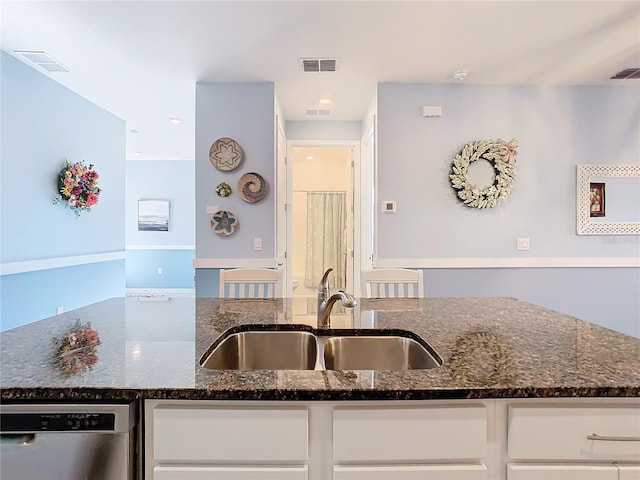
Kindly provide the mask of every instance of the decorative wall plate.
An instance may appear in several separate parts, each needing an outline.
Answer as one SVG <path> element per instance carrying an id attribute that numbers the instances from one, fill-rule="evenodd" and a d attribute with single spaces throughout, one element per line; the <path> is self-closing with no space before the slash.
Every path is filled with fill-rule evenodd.
<path id="1" fill-rule="evenodd" d="M 218 169 L 224 171 L 230 171 L 235 169 L 239 166 L 243 159 L 244 155 L 243 151 L 239 144 L 234 139 L 223 137 L 215 141 L 210 148 L 209 158 L 213 166 Z"/>
<path id="2" fill-rule="evenodd" d="M 239 222 L 234 214 L 228 211 L 224 210 L 220 210 L 215 213 L 212 218 L 211 223 L 211 227 L 214 231 L 216 233 L 222 236 L 228 236 L 233 234 L 239 226 Z"/>
<path id="3" fill-rule="evenodd" d="M 267 192 L 267 184 L 261 175 L 251 172 L 243 175 L 238 182 L 238 189 L 243 200 L 250 203 L 255 203 L 263 199 Z"/>

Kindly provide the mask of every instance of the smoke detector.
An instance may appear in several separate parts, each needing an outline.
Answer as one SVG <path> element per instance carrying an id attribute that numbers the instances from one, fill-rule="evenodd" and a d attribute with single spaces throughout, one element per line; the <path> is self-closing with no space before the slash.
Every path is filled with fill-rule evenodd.
<path id="1" fill-rule="evenodd" d="M 465 70 L 458 70 L 453 74 L 453 78 L 460 81 L 465 80 L 469 72 Z"/>

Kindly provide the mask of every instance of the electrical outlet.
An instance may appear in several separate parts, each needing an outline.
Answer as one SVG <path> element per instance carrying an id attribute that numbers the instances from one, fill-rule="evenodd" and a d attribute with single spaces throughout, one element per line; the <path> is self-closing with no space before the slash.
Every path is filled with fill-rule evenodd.
<path id="1" fill-rule="evenodd" d="M 163 273 L 163 269 L 162 267 L 158 267 L 157 269 L 157 273 L 158 275 L 162 275 Z"/>
<path id="2" fill-rule="evenodd" d="M 56 308 L 56 314 L 58 315 L 63 313 L 64 311 L 64 307 L 62 306 L 60 306 Z"/>
<path id="3" fill-rule="evenodd" d="M 257 237 L 253 239 L 253 249 L 257 251 L 261 251 L 262 249 L 262 239 L 261 237 Z"/>

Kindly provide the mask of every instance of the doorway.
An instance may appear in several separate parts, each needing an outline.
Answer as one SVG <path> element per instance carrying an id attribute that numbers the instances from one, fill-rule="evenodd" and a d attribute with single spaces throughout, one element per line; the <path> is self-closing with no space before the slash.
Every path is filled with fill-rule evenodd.
<path id="1" fill-rule="evenodd" d="M 328 268 L 334 268 L 329 278 L 332 290 L 343 289 L 352 292 L 354 279 L 353 272 L 354 230 L 353 187 L 354 147 L 349 145 L 306 145 L 296 142 L 291 148 L 291 205 L 292 209 L 290 235 L 291 273 L 294 298 L 311 298 L 310 307 L 317 295 L 317 286 L 323 272 Z"/>

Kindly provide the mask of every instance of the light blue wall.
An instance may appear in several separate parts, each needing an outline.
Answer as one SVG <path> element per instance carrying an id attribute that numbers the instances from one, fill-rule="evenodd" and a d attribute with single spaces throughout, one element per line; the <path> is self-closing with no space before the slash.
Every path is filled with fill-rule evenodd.
<path id="1" fill-rule="evenodd" d="M 1 52 L 1 134 L 0 263 L 8 263 L 124 251 L 125 245 L 124 224 L 125 122 L 88 101 L 4 52 Z M 124 293 L 125 275 L 124 260 L 7 275 L 2 276 L 2 329 L 55 314 L 56 307 L 73 308 Z M 102 191 L 97 205 L 77 218 L 72 211 L 51 203 L 56 194 L 57 176 L 66 158 L 71 162 L 83 160 L 94 165 L 100 175 L 99 184 Z"/>
<path id="2" fill-rule="evenodd" d="M 193 260 L 195 255 L 195 195 L 194 191 L 195 179 L 195 161 L 154 160 L 134 161 L 126 161 L 126 205 L 125 222 L 127 246 L 126 283 L 128 288 L 193 288 L 194 278 Z M 137 231 L 138 201 L 142 199 L 164 199 L 170 201 L 169 232 Z M 158 268 L 162 268 L 162 274 L 158 274 Z"/>
<path id="3" fill-rule="evenodd" d="M 380 84 L 378 90 L 378 200 L 397 200 L 397 214 L 379 216 L 377 257 L 385 258 L 580 257 L 626 257 L 639 255 L 639 242 L 611 243 L 604 236 L 576 236 L 576 164 L 640 164 L 640 89 L 604 87 L 495 87 L 450 85 Z M 520 143 L 517 158 L 517 179 L 509 199 L 498 207 L 484 210 L 470 209 L 458 202 L 448 178 L 451 162 L 458 151 L 469 141 L 497 138 L 516 138 Z M 423 118 L 420 114 L 420 105 L 442 105 L 443 117 Z M 531 249 L 527 252 L 516 252 L 516 237 L 530 237 Z"/>
<path id="4" fill-rule="evenodd" d="M 274 189 L 275 159 L 275 123 L 276 105 L 274 83 L 197 83 L 196 88 L 196 204 L 195 218 L 196 226 L 196 258 L 263 259 L 269 261 L 275 258 L 275 193 Z M 233 138 L 242 147 L 245 157 L 241 165 L 233 171 L 221 171 L 214 168 L 209 159 L 209 151 L 212 144 L 221 137 Z M 254 204 L 243 201 L 238 192 L 238 181 L 242 175 L 250 172 L 259 173 L 268 184 L 268 192 L 265 198 Z M 207 212 L 207 206 L 215 206 L 233 213 L 239 221 L 239 227 L 233 235 L 225 237 L 215 234 L 210 225 L 212 215 Z M 202 295 L 201 285 L 217 276 L 217 269 L 209 269 L 197 272 L 197 295 Z M 233 188 L 231 197 L 223 198 L 216 196 L 215 187 L 224 180 Z M 253 251 L 253 238 L 262 238 L 263 250 Z M 211 296 L 208 290 L 203 296 Z"/>
<path id="5" fill-rule="evenodd" d="M 640 257 L 640 236 L 576 236 L 576 164 L 640 164 L 640 90 L 636 88 L 588 87 L 496 87 L 463 85 L 379 84 L 377 96 L 378 142 L 378 200 L 397 200 L 397 214 L 378 216 L 377 237 L 377 257 L 391 262 L 395 259 L 535 258 L 585 257 L 589 258 Z M 640 268 L 525 268 L 425 269 L 426 296 L 513 296 L 629 334 L 640 337 Z M 457 200 L 448 179 L 451 161 L 464 144 L 477 139 L 518 139 L 517 178 L 513 192 L 506 202 L 493 209 L 479 210 L 464 207 Z M 422 118 L 419 110 L 422 105 L 441 105 L 444 116 L 437 118 Z M 530 251 L 516 251 L 516 237 L 530 237 Z"/>

